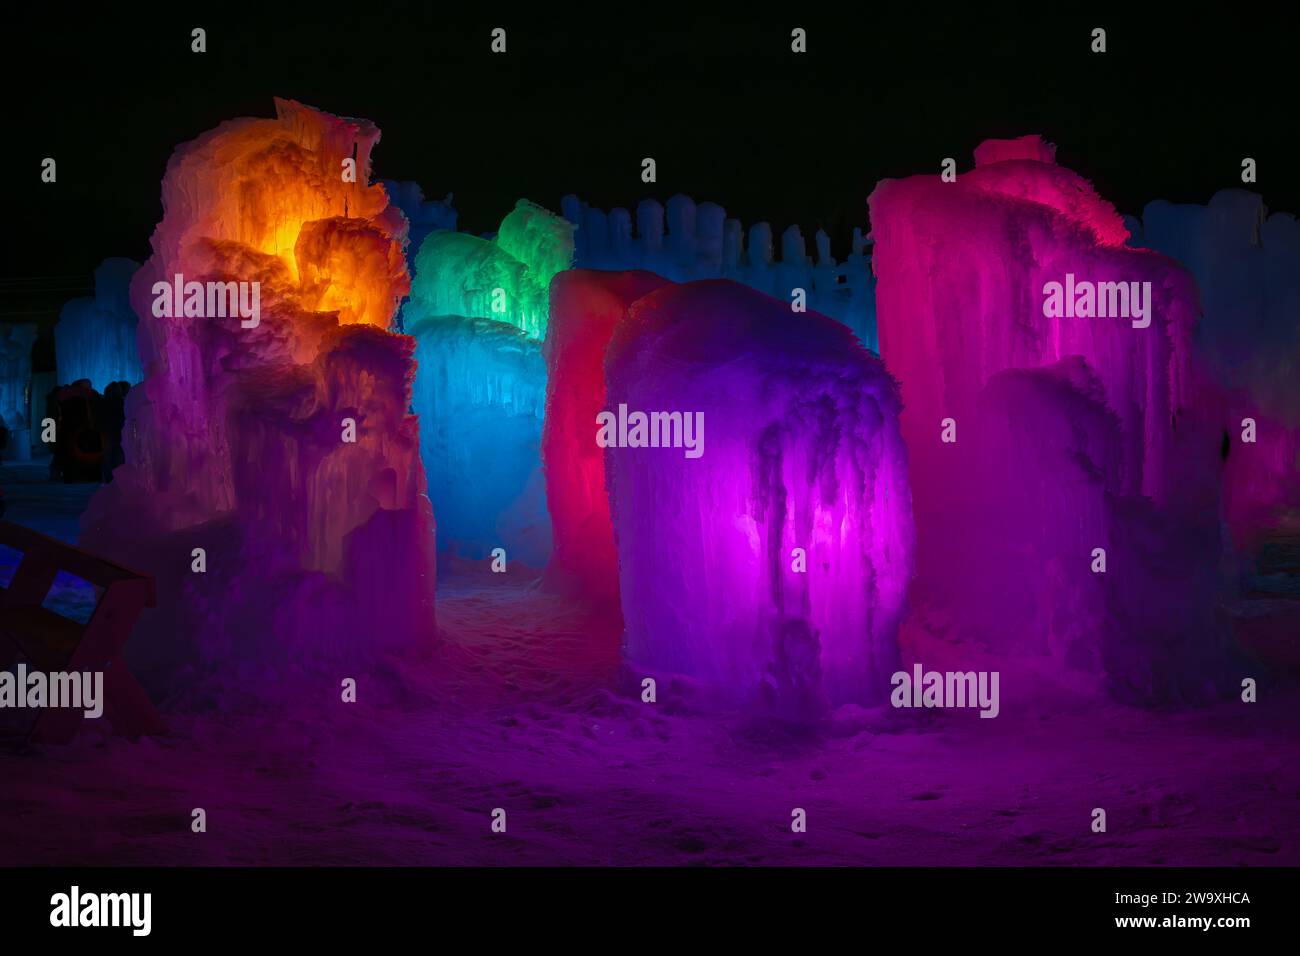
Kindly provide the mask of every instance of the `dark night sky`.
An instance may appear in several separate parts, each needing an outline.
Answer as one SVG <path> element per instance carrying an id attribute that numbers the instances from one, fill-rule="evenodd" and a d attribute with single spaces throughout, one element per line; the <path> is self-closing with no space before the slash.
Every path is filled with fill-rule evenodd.
<path id="1" fill-rule="evenodd" d="M 781 19 L 736 7 L 734 17 L 675 18 L 623 2 L 602 18 L 491 13 L 456 22 L 439 3 L 411 9 L 367 2 L 270 21 L 217 7 L 127 21 L 124 15 L 19 17 L 8 30 L 5 71 L 10 136 L 4 152 L 10 225 L 1 283 L 41 276 L 85 276 L 110 254 L 146 258 L 149 235 L 160 216 L 159 181 L 172 148 L 233 116 L 273 114 L 272 95 L 295 98 L 334 113 L 371 118 L 384 132 L 374 157 L 377 177 L 418 180 L 431 198 L 454 192 L 462 229 L 487 232 L 521 196 L 555 209 L 567 191 L 605 208 L 681 193 L 718 202 L 743 221 L 827 228 L 841 256 L 853 225 L 866 225 L 865 199 L 878 178 L 934 171 L 945 155 L 969 169 L 972 150 L 982 138 L 1039 132 L 1059 145 L 1058 161 L 1085 174 L 1123 211 L 1137 211 L 1151 198 L 1204 202 L 1218 189 L 1238 185 L 1241 157 L 1256 157 L 1268 207 L 1300 213 L 1300 187 L 1289 164 L 1296 154 L 1295 61 L 1288 28 L 1260 17 L 1179 13 L 1176 23 L 1134 14 L 944 13 L 940 4 L 914 4 L 914 14 L 885 16 L 859 5 L 855 23 L 795 11 Z M 489 30 L 498 24 L 510 31 L 507 56 L 489 53 Z M 809 53 L 800 57 L 788 51 L 792 26 L 809 30 Z M 659 182 L 647 187 L 639 179 L 642 156 L 657 158 Z M 1108 28 L 1108 53 L 1088 52 L 1093 26 Z M 58 159 L 58 184 L 39 183 L 40 160 Z M 208 29 L 208 53 L 189 52 L 191 27 Z M 13 312 L 15 297 L 7 295 L 0 312 Z"/>

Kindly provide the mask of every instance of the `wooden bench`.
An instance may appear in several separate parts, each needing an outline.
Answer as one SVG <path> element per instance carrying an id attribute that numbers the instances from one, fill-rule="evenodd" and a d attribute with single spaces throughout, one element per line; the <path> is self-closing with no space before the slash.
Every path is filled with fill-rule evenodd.
<path id="1" fill-rule="evenodd" d="M 132 738 L 161 732 L 164 726 L 147 695 L 122 662 L 122 650 L 143 610 L 157 605 L 154 578 L 113 563 L 22 526 L 0 520 L 0 543 L 21 552 L 22 558 L 7 588 L 0 588 L 0 669 L 10 669 L 20 656 L 26 658 L 31 669 L 49 672 L 103 672 L 103 715 L 115 732 Z M 60 569 L 103 589 L 87 623 L 81 624 L 42 606 Z M 50 743 L 67 743 L 74 738 L 85 718 L 82 709 L 41 709 L 30 731 L 31 738 Z"/>

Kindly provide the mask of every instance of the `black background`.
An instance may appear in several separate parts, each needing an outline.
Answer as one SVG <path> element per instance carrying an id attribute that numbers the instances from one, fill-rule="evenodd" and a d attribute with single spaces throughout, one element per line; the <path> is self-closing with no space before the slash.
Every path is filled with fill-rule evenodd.
<path id="1" fill-rule="evenodd" d="M 342 952 L 355 943 L 383 944 L 382 952 L 419 945 L 432 950 L 539 951 L 689 952 L 704 947 L 721 951 L 795 953 L 839 943 L 867 953 L 884 942 L 888 951 L 932 953 L 942 950 L 992 953 L 1010 942 L 1041 945 L 1015 951 L 1059 951 L 1061 941 L 1104 940 L 1126 952 L 1201 951 L 1248 951 L 1289 937 L 1295 868 L 765 868 L 566 869 L 261 868 L 0 869 L 0 919 L 6 942 L 63 940 L 63 947 L 107 947 L 108 951 L 146 946 L 242 944 L 293 941 L 291 952 Z M 51 898 L 76 884 L 82 893 L 151 892 L 153 933 L 142 941 L 125 928 L 51 928 Z M 1174 928 L 1115 926 L 1116 917 L 1249 918 L 1249 927 Z M 1178 905 L 1116 904 L 1116 894 L 1160 896 L 1164 891 L 1180 894 Z M 1237 894 L 1237 902 L 1188 903 L 1191 892 Z"/>
<path id="2" fill-rule="evenodd" d="M 384 134 L 373 156 L 376 177 L 419 181 L 430 199 L 454 193 L 462 230 L 488 233 L 521 196 L 555 210 L 569 191 L 605 209 L 680 192 L 720 204 L 745 223 L 799 224 L 807 240 L 824 227 L 842 259 L 854 226 L 867 226 L 866 198 L 878 179 L 935 171 L 948 155 L 964 170 L 981 139 L 1039 133 L 1059 146 L 1057 161 L 1086 175 L 1121 211 L 1137 213 L 1152 198 L 1204 203 L 1218 189 L 1239 186 L 1242 157 L 1258 160 L 1261 191 L 1270 209 L 1300 212 L 1300 188 L 1291 165 L 1296 154 L 1296 54 L 1291 27 L 1244 4 L 1239 12 L 1038 12 L 949 10 L 945 4 L 911 4 L 905 12 L 857 4 L 834 16 L 810 5 L 780 15 L 737 7 L 729 15 L 663 12 L 661 5 L 619 3 L 589 15 L 550 5 L 525 11 L 367 2 L 322 7 L 198 5 L 155 12 L 127 5 L 81 13 L 49 7 L 16 15 L 6 27 L 4 63 L 9 133 L 4 151 L 8 234 L 0 285 L 0 320 L 40 322 L 44 339 L 62 301 L 89 290 L 91 270 L 106 256 L 148 257 L 148 239 L 161 214 L 160 179 L 173 148 L 232 117 L 273 115 L 272 96 L 291 97 L 337 114 L 370 118 Z M 508 30 L 507 54 L 489 52 L 494 25 Z M 790 52 L 790 30 L 808 30 L 808 53 Z M 1108 52 L 1091 54 L 1091 29 L 1107 28 Z M 58 183 L 40 183 L 41 159 L 58 161 Z M 641 159 L 657 159 L 658 183 L 641 183 Z M 207 30 L 207 53 L 192 54 L 190 30 Z"/>
<path id="3" fill-rule="evenodd" d="M 2 63 L 8 136 L 3 147 L 6 236 L 0 283 L 0 318 L 25 322 L 44 310 L 50 320 L 107 255 L 147 258 L 149 234 L 160 217 L 159 182 L 171 150 L 228 118 L 272 115 L 275 94 L 376 122 L 384 133 L 374 157 L 377 177 L 419 181 L 430 198 L 454 192 L 462 229 L 489 232 L 520 196 L 555 209 L 567 191 L 605 208 L 683 193 L 719 203 L 741 220 L 827 229 L 841 257 L 854 225 L 867 225 L 865 199 L 878 179 L 936 170 L 946 155 L 966 169 L 980 140 L 1038 132 L 1059 145 L 1058 161 L 1090 178 L 1122 211 L 1137 212 L 1152 198 L 1204 203 L 1218 189 L 1238 186 L 1242 157 L 1258 159 L 1261 191 L 1270 208 L 1300 212 L 1300 187 L 1291 164 L 1296 156 L 1296 54 L 1291 26 L 1246 4 L 1238 11 L 1023 13 L 913 4 L 903 12 L 859 4 L 836 16 L 795 5 L 782 17 L 738 6 L 731 15 L 668 14 L 658 5 L 620 3 L 593 17 L 550 5 L 525 13 L 370 3 L 324 8 L 194 6 L 157 13 L 126 4 L 92 13 L 56 8 L 7 15 Z M 106 873 L 3 873 L 5 931 L 48 926 L 48 893 L 78 882 L 88 889 L 151 889 L 159 934 L 224 931 L 248 939 L 263 925 L 295 933 L 312 924 L 332 935 L 348 922 L 375 933 L 458 922 L 479 933 L 484 919 L 460 920 L 441 879 L 392 871 L 383 882 L 362 874 Z M 1017 924 L 1042 922 L 1053 935 L 1112 927 L 1114 891 L 1236 888 L 1293 873 L 1056 873 L 898 873 L 841 873 L 833 902 L 818 888 L 780 881 L 773 907 L 803 932 L 829 911 L 851 919 L 867 941 L 884 928 L 924 933 L 936 913 L 966 907 L 955 927 L 975 939 L 1017 938 Z M 677 935 L 661 915 L 678 911 L 661 886 L 617 886 L 652 903 L 652 913 L 622 908 L 618 924 L 640 941 L 667 945 Z M 562 921 L 582 915 L 593 882 L 544 895 L 534 885 L 525 892 Z M 509 888 L 482 882 L 471 889 L 496 918 L 516 911 Z M 698 897 L 716 907 L 745 888 L 705 887 Z M 58 159 L 58 184 L 40 183 L 40 162 L 47 155 Z M 509 53 L 489 53 L 489 31 L 507 28 Z M 808 29 L 808 54 L 790 53 L 790 29 Z M 1108 29 L 1108 53 L 1090 54 L 1090 30 Z M 657 159 L 658 184 L 640 183 L 640 160 Z M 208 52 L 190 53 L 190 29 L 206 28 Z M 1270 913 L 1267 890 L 1245 912 Z"/>

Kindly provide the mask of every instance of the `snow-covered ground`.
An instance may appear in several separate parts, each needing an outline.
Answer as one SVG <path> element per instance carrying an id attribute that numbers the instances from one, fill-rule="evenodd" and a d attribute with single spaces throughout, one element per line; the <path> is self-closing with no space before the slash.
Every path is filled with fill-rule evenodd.
<path id="1" fill-rule="evenodd" d="M 164 703 L 169 733 L 136 742 L 85 733 L 72 747 L 0 748 L 0 864 L 521 864 L 946 865 L 973 864 L 1300 865 L 1300 690 L 1284 680 L 1262 683 L 1259 701 L 1177 712 L 1152 712 L 1062 695 L 1004 703 L 996 721 L 973 712 L 839 710 L 820 727 L 798 728 L 702 710 L 689 683 L 661 681 L 655 704 L 640 701 L 639 675 L 621 672 L 617 634 L 522 577 L 458 572 L 440 580 L 438 612 L 444 647 L 429 660 L 394 662 L 384 673 L 308 677 L 284 685 L 278 700 L 257 702 L 207 688 L 180 692 Z M 1241 633 L 1258 647 L 1295 649 L 1297 602 L 1270 596 L 1236 609 Z M 4 470 L 12 517 L 44 495 L 42 528 L 55 532 L 67 522 L 80 490 L 18 487 Z M 358 702 L 340 700 L 342 676 L 358 678 Z M 1093 808 L 1107 810 L 1107 832 L 1091 832 Z M 193 809 L 206 810 L 207 833 L 191 832 Z M 790 831 L 795 808 L 807 813 L 807 833 Z M 506 833 L 492 833 L 492 811 L 506 810 Z"/>

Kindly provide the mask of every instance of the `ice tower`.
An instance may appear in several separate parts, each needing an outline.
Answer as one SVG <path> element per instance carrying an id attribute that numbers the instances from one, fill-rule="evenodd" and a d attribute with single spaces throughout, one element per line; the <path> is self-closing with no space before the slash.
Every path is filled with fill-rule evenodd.
<path id="1" fill-rule="evenodd" d="M 976 152 L 976 168 L 945 183 L 936 174 L 881 182 L 870 197 L 881 355 L 901 386 L 918 535 L 918 597 L 950 612 L 958 631 L 993 650 L 1004 666 L 1037 666 L 1066 681 L 1104 682 L 1119 695 L 1144 701 L 1198 698 L 1212 692 L 1224 635 L 1216 619 L 1222 406 L 1191 354 L 1198 313 L 1197 291 L 1190 275 L 1164 256 L 1127 247 L 1125 222 L 1085 179 L 1054 164 L 1054 149 L 1035 137 L 984 143 Z"/>
<path id="2" fill-rule="evenodd" d="M 297 669 L 327 661 L 368 659 L 381 649 L 425 649 L 433 639 L 433 527 L 414 417 L 408 414 L 414 341 L 389 331 L 397 304 L 409 288 L 402 248 L 407 223 L 380 186 L 370 184 L 370 155 L 380 133 L 369 121 L 339 118 L 292 101 L 276 99 L 276 118 L 231 120 L 174 151 L 163 182 L 164 217 L 152 236 L 153 254 L 130 284 L 145 383 L 130 392 L 124 445 L 127 463 L 93 499 L 82 523 L 84 543 L 157 576 L 160 607 L 147 618 L 133 646 L 141 670 L 187 664 L 211 667 L 231 677 L 236 663 L 255 670 L 270 660 Z M 251 319 L 213 308 L 213 288 L 258 298 L 260 314 Z M 183 302 L 163 302 L 159 292 L 172 285 L 187 290 Z"/>
<path id="3" fill-rule="evenodd" d="M 548 327 L 550 279 L 572 262 L 572 227 L 562 219 L 523 199 L 503 221 L 495 240 L 444 230 L 430 232 L 417 254 L 415 281 L 403 312 L 406 330 L 418 341 L 414 407 L 420 419 L 421 443 L 434 509 L 440 524 L 439 547 L 472 559 L 482 559 L 499 546 L 508 556 L 540 570 L 551 555 L 551 531 L 541 470 L 540 446 L 546 390 L 546 370 L 541 343 Z"/>
<path id="4" fill-rule="evenodd" d="M 607 408 L 660 422 L 658 447 L 637 442 L 634 423 L 607 452 L 606 462 L 629 660 L 646 668 L 690 675 L 727 699 L 799 719 L 817 715 L 830 706 L 884 700 L 897 659 L 896 632 L 912 567 L 912 515 L 896 388 L 878 358 L 861 346 L 846 327 L 818 313 L 794 314 L 789 305 L 727 280 L 709 280 L 662 287 L 635 301 L 626 320 L 617 325 L 606 355 Z M 675 414 L 681 426 L 696 422 L 695 446 L 671 440 Z"/>

